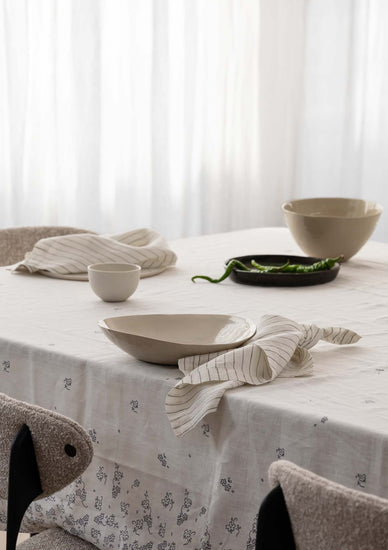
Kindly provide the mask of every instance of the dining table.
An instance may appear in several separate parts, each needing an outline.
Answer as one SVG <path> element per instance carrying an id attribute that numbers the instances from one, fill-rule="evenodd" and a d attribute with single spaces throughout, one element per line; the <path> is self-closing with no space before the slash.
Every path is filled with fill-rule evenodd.
<path id="1" fill-rule="evenodd" d="M 5 266 L 0 269 L 0 393 L 64 414 L 81 424 L 88 432 L 95 448 L 92 463 L 80 478 L 51 497 L 35 501 L 28 510 L 24 526 L 33 532 L 56 525 L 93 543 L 98 549 L 145 550 L 251 550 L 255 549 L 257 516 L 262 500 L 270 489 L 267 474 L 271 462 L 285 459 L 347 487 L 388 498 L 388 244 L 370 240 L 357 255 L 341 265 L 337 278 L 325 284 L 284 287 L 239 284 L 230 278 L 216 284 L 190 277 L 200 274 L 218 277 L 223 273 L 226 260 L 235 256 L 263 254 L 303 255 L 286 227 L 267 227 L 177 239 L 168 243 L 177 255 L 177 264 L 156 276 L 142 279 L 136 292 L 126 302 L 104 302 L 95 295 L 87 282 L 49 278 L 41 274 L 15 273 Z M 340 326 L 356 332 L 362 339 L 348 347 L 319 342 L 311 351 L 314 364 L 311 375 L 292 378 L 280 378 L 259 386 L 247 384 L 225 392 L 216 411 L 204 417 L 195 428 L 180 438 L 175 435 L 165 411 L 166 395 L 184 374 L 175 366 L 146 363 L 127 354 L 107 339 L 97 322 L 112 316 L 156 314 L 226 314 L 247 318 L 258 324 L 264 315 L 275 314 L 300 323 L 312 323 L 319 327 Z M 5 522 L 5 502 L 0 502 L 0 528 Z"/>

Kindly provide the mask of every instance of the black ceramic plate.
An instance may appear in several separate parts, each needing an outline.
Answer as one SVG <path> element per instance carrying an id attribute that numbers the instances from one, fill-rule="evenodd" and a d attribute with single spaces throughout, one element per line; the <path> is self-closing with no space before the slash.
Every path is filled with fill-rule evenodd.
<path id="1" fill-rule="evenodd" d="M 329 282 L 335 279 L 341 266 L 337 262 L 331 269 L 309 273 L 271 273 L 249 272 L 234 268 L 230 276 L 234 281 L 241 284 L 271 286 L 303 286 L 321 284 Z M 234 258 L 251 268 L 251 259 L 262 265 L 282 265 L 289 260 L 290 264 L 295 264 L 310 265 L 321 259 L 318 258 L 300 256 L 276 255 L 249 255 Z M 233 257 L 226 261 L 227 264 Z"/>

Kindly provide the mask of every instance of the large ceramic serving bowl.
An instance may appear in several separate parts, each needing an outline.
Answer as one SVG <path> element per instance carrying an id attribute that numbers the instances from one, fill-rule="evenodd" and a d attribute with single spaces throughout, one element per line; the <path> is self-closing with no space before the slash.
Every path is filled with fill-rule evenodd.
<path id="1" fill-rule="evenodd" d="M 340 198 L 313 198 L 294 200 L 283 204 L 282 208 L 286 222 L 295 240 L 302 250 L 310 256 L 323 258 L 336 257 L 343 254 L 345 261 L 357 253 L 370 237 L 383 210 L 381 206 L 375 202 L 358 199 Z"/>
<path id="2" fill-rule="evenodd" d="M 179 359 L 188 356 L 213 352 L 236 348 L 254 335 L 256 331 L 256 325 L 248 319 L 232 315 L 202 314 L 185 314 L 169 315 L 155 314 L 153 315 L 136 315 L 107 318 L 98 323 L 105 334 L 111 341 L 124 351 L 137 358 L 147 362 L 161 364 L 176 365 Z"/>

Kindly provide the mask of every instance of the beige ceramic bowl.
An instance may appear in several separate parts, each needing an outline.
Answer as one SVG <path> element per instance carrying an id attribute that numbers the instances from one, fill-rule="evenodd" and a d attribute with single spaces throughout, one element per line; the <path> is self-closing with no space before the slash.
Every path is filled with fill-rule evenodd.
<path id="1" fill-rule="evenodd" d="M 150 363 L 174 365 L 181 358 L 188 356 L 207 353 L 236 348 L 254 335 L 256 331 L 256 325 L 248 319 L 233 315 L 201 314 L 153 314 L 149 315 L 136 315 L 107 318 L 98 323 L 105 334 L 110 340 L 124 351 L 137 358 Z"/>
<path id="2" fill-rule="evenodd" d="M 321 258 L 336 257 L 343 253 L 345 260 L 355 255 L 369 239 L 383 210 L 381 206 L 375 202 L 358 199 L 338 198 L 312 198 L 295 200 L 283 204 L 282 207 L 286 222 L 296 242 L 307 255 Z"/>
<path id="3" fill-rule="evenodd" d="M 112 302 L 124 301 L 134 293 L 139 283 L 141 267 L 135 264 L 105 263 L 100 264 L 95 264 L 88 266 L 88 270 L 89 284 L 96 295 L 100 297 L 103 301 Z"/>

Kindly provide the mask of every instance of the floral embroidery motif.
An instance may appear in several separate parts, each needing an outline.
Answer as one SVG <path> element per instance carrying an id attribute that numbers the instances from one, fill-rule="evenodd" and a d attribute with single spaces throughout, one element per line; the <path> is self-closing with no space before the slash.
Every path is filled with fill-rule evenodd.
<path id="1" fill-rule="evenodd" d="M 75 497 L 75 493 L 73 492 L 66 495 L 67 504 L 70 509 L 72 509 L 76 499 Z M 39 512 L 40 511 L 38 507 L 42 508 L 41 507 L 40 505 L 35 505 L 35 509 Z"/>
<path id="2" fill-rule="evenodd" d="M 133 528 L 133 532 L 138 536 L 139 536 L 139 532 L 143 529 L 143 520 L 141 519 L 137 520 L 133 520 L 132 522 Z"/>
<path id="3" fill-rule="evenodd" d="M 114 548 L 113 544 L 115 540 L 115 536 L 113 533 L 105 537 L 104 538 L 104 545 L 109 548 Z"/>
<path id="4" fill-rule="evenodd" d="M 209 424 L 202 424 L 202 432 L 205 437 L 209 437 L 210 428 Z"/>
<path id="5" fill-rule="evenodd" d="M 120 542 L 122 543 L 126 543 L 129 539 L 129 534 L 128 527 L 125 525 L 124 529 L 120 530 L 119 539 Z"/>
<path id="6" fill-rule="evenodd" d="M 72 384 L 72 378 L 66 378 L 62 381 L 64 382 L 64 387 L 65 389 L 70 391 L 70 388 Z"/>
<path id="7" fill-rule="evenodd" d="M 212 546 L 210 542 L 210 536 L 208 528 L 208 526 L 206 526 L 206 528 L 205 532 L 201 538 L 200 543 L 200 550 L 211 550 L 212 548 Z"/>
<path id="8" fill-rule="evenodd" d="M 106 484 L 107 478 L 108 477 L 106 473 L 104 472 L 104 468 L 103 466 L 99 466 L 98 470 L 96 474 L 97 479 L 101 482 L 104 481 L 104 484 Z"/>
<path id="9" fill-rule="evenodd" d="M 192 505 L 192 501 L 189 497 L 189 492 L 186 488 L 184 494 L 184 501 L 182 507 L 181 505 L 181 510 L 177 517 L 177 525 L 179 526 L 183 524 L 188 518 L 188 512 L 189 512 Z"/>
<path id="10" fill-rule="evenodd" d="M 85 530 L 86 526 L 89 522 L 89 515 L 84 515 L 83 517 L 79 518 L 76 520 L 76 524 L 81 526 L 83 529 L 83 533 Z"/>
<path id="11" fill-rule="evenodd" d="M 120 505 L 120 509 L 123 515 L 123 518 L 128 515 L 129 511 L 130 504 L 126 502 L 121 502 Z"/>
<path id="12" fill-rule="evenodd" d="M 76 489 L 75 494 L 80 500 L 82 504 L 87 509 L 87 505 L 85 503 L 85 502 L 87 495 L 85 487 L 85 484 L 81 475 L 75 482 Z"/>
<path id="13" fill-rule="evenodd" d="M 168 464 L 167 463 L 167 458 L 165 454 L 166 453 L 159 453 L 157 457 L 158 459 L 161 463 L 163 467 L 169 468 Z"/>
<path id="14" fill-rule="evenodd" d="M 220 480 L 221 487 L 222 486 L 223 486 L 225 491 L 228 492 L 234 493 L 234 491 L 232 488 L 232 480 L 229 476 L 228 478 L 224 478 Z"/>
<path id="15" fill-rule="evenodd" d="M 147 490 L 144 494 L 144 498 L 141 503 L 143 510 L 144 515 L 143 518 L 144 523 L 146 524 L 149 532 L 151 535 L 152 519 L 152 512 L 148 493 Z"/>
<path id="16" fill-rule="evenodd" d="M 170 507 L 169 510 L 171 511 L 174 504 L 174 501 L 172 497 L 172 493 L 168 492 L 167 492 L 164 498 L 160 499 L 162 504 L 165 508 Z"/>
<path id="17" fill-rule="evenodd" d="M 189 492 L 186 488 L 185 490 L 185 495 L 183 507 L 188 510 L 190 509 L 192 505 L 192 501 L 189 497 Z"/>
<path id="18" fill-rule="evenodd" d="M 162 522 L 164 523 L 160 523 L 158 527 L 158 535 L 162 538 L 164 538 L 166 533 L 166 522 Z"/>
<path id="19" fill-rule="evenodd" d="M 65 506 L 62 504 L 57 504 L 57 509 L 60 516 L 65 516 L 66 510 L 65 511 Z"/>
<path id="20" fill-rule="evenodd" d="M 183 524 L 188 518 L 188 515 L 185 513 L 181 511 L 178 515 L 177 518 L 177 525 L 179 526 Z"/>
<path id="21" fill-rule="evenodd" d="M 99 441 L 97 439 L 97 433 L 95 429 L 90 429 L 88 432 L 89 435 L 93 443 L 97 443 L 98 445 Z"/>
<path id="22" fill-rule="evenodd" d="M 365 488 L 366 478 L 366 474 L 361 474 L 357 473 L 355 477 L 357 481 L 357 486 L 362 487 L 360 488 Z"/>
<path id="23" fill-rule="evenodd" d="M 50 508 L 50 509 L 46 511 L 46 516 L 49 520 L 50 519 L 54 520 L 56 516 L 56 512 L 55 508 Z"/>
<path id="24" fill-rule="evenodd" d="M 241 529 L 241 525 L 238 522 L 238 518 L 236 517 L 231 517 L 229 522 L 228 523 L 225 527 L 225 528 L 230 534 L 236 533 L 236 538 L 239 534 Z"/>
<path id="25" fill-rule="evenodd" d="M 2 362 L 3 371 L 7 373 L 9 373 L 10 372 L 10 368 L 11 364 L 9 360 L 6 360 Z"/>
<path id="26" fill-rule="evenodd" d="M 102 496 L 96 496 L 95 499 L 95 504 L 94 506 L 96 510 L 100 511 L 102 510 L 102 506 L 103 498 Z"/>
<path id="27" fill-rule="evenodd" d="M 276 451 L 277 458 L 280 459 L 285 456 L 285 449 L 283 448 L 277 448 Z"/>
<path id="28" fill-rule="evenodd" d="M 183 544 L 186 545 L 192 542 L 192 537 L 196 532 L 192 530 L 188 529 L 185 529 L 183 535 L 184 540 L 187 541 Z"/>
<path id="29" fill-rule="evenodd" d="M 91 535 L 93 539 L 94 539 L 96 543 L 99 543 L 101 535 L 101 534 L 100 530 L 93 528 L 91 530 Z"/>
<path id="30" fill-rule="evenodd" d="M 114 468 L 115 468 L 113 477 L 112 494 L 112 498 L 117 498 L 121 491 L 120 483 L 122 479 L 124 474 L 119 470 L 119 465 L 115 463 Z"/>
<path id="31" fill-rule="evenodd" d="M 130 403 L 132 412 L 137 413 L 138 413 L 138 410 L 137 410 L 139 406 L 138 400 L 131 400 Z"/>
<path id="32" fill-rule="evenodd" d="M 103 514 L 105 513 L 100 513 L 100 514 L 94 517 L 93 520 L 97 525 L 107 526 L 116 528 L 116 530 L 119 526 L 117 521 L 116 520 L 116 516 L 113 514 L 109 515 Z"/>
<path id="33" fill-rule="evenodd" d="M 256 546 L 256 542 L 257 522 L 258 514 L 257 514 L 254 519 L 252 525 L 251 530 L 249 531 L 247 543 L 246 548 L 246 550 L 255 550 Z"/>

